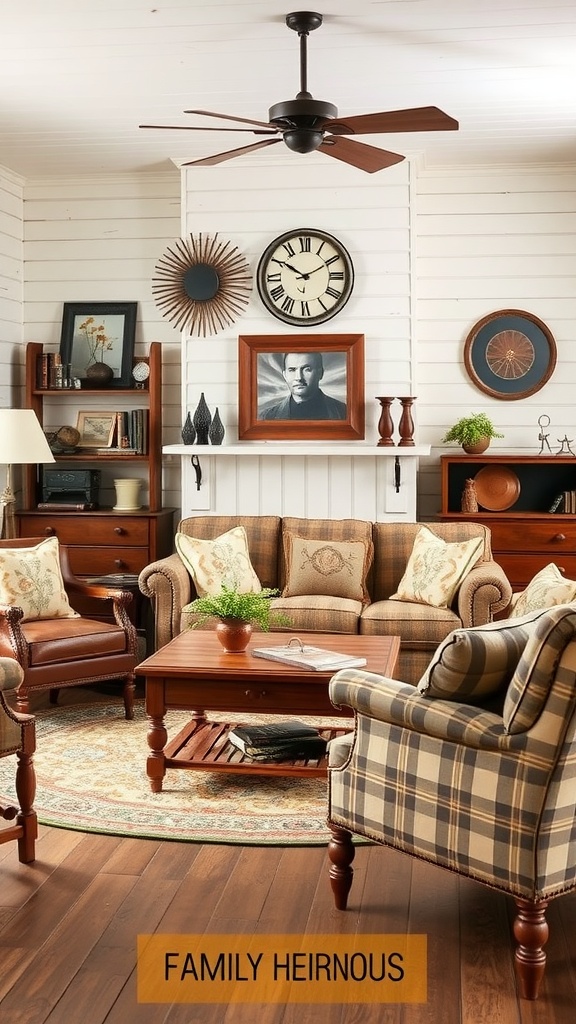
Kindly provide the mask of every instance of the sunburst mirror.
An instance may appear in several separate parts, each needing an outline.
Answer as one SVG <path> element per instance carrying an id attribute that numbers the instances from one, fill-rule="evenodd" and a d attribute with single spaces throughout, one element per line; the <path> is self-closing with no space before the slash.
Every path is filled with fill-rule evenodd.
<path id="1" fill-rule="evenodd" d="M 152 285 L 155 302 L 161 313 L 178 327 L 198 336 L 215 335 L 231 324 L 245 310 L 252 287 L 252 278 L 246 258 L 229 241 L 219 242 L 218 235 L 204 236 L 201 232 L 198 236 L 190 235 L 189 239 L 178 239 L 168 248 L 156 265 Z"/>

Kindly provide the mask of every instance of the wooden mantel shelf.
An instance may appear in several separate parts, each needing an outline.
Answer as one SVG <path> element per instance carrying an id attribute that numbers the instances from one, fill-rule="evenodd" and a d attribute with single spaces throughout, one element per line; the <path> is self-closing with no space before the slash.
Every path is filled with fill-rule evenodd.
<path id="1" fill-rule="evenodd" d="M 358 442 L 300 443 L 280 442 L 245 442 L 218 446 L 206 445 L 192 445 L 176 444 L 163 446 L 162 451 L 164 455 L 193 456 L 269 456 L 276 457 L 294 456 L 300 458 L 308 456 L 333 457 L 364 457 L 368 456 L 389 457 L 421 457 L 430 455 L 431 445 L 399 446 L 390 447 Z"/>

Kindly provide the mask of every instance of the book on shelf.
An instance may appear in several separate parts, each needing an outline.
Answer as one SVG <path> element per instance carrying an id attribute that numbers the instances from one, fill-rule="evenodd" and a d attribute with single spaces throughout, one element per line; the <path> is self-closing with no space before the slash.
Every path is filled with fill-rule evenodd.
<path id="1" fill-rule="evenodd" d="M 280 662 L 294 666 L 307 668 L 317 671 L 335 671 L 339 669 L 364 666 L 368 663 L 366 657 L 357 657 L 304 644 L 300 642 L 300 646 L 290 644 L 265 648 L 254 648 L 251 653 L 256 657 Z"/>
<path id="2" fill-rule="evenodd" d="M 37 505 L 38 510 L 67 511 L 91 511 L 97 509 L 97 504 L 93 502 L 64 502 L 49 501 L 45 502 L 39 502 Z"/>
<path id="3" fill-rule="evenodd" d="M 549 509 L 549 513 L 560 512 L 564 510 L 564 493 L 562 492 L 556 496 Z"/>
<path id="4" fill-rule="evenodd" d="M 284 743 L 272 744 L 262 747 L 247 747 L 245 751 L 246 756 L 255 761 L 290 761 L 314 759 L 318 759 L 326 754 L 327 742 L 322 736 L 316 736 L 290 740 Z"/>
<path id="5" fill-rule="evenodd" d="M 247 747 L 252 748 L 262 748 L 288 742 L 300 741 L 307 738 L 318 738 L 317 729 L 297 720 L 280 721 L 280 722 L 258 725 L 238 726 L 229 731 L 228 737 L 229 741 L 245 753 Z"/>
<path id="6" fill-rule="evenodd" d="M 90 584 L 101 585 L 112 587 L 122 588 L 122 586 L 135 586 L 138 582 L 138 574 L 124 574 L 120 573 L 116 574 L 111 573 L 104 575 L 86 578 L 86 582 Z"/>

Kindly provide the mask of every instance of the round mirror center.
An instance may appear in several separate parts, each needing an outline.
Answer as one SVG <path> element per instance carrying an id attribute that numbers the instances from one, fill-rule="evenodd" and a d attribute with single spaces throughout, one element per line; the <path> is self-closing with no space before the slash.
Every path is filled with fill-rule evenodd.
<path id="1" fill-rule="evenodd" d="M 198 263 L 188 268 L 185 273 L 183 279 L 184 290 L 189 298 L 198 301 L 205 301 L 214 298 L 219 289 L 220 281 L 219 277 L 215 269 L 211 266 L 205 263 Z"/>

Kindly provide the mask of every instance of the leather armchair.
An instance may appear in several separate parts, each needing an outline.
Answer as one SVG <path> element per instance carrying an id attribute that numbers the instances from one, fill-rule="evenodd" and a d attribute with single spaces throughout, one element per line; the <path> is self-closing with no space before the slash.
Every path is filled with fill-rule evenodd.
<path id="1" fill-rule="evenodd" d="M 549 900 L 576 888 L 576 816 L 574 790 L 576 750 L 576 603 L 468 630 L 458 630 L 443 644 L 443 697 L 430 696 L 430 669 L 417 688 L 361 670 L 340 670 L 329 683 L 332 703 L 354 710 L 355 732 L 330 744 L 328 773 L 331 877 L 336 906 L 345 910 L 352 881 L 353 833 L 431 862 L 511 895 L 517 906 L 513 932 L 517 941 L 515 964 L 521 995 L 535 1000 L 545 968 L 544 945 L 549 934 L 545 914 Z M 459 646 L 468 653 L 455 664 Z M 453 658 L 449 671 L 445 660 Z"/>
<path id="2" fill-rule="evenodd" d="M 86 583 L 71 572 L 66 546 L 60 545 L 59 552 L 61 573 L 70 604 L 74 608 L 89 599 L 102 603 L 103 612 L 112 606 L 114 623 L 103 621 L 80 614 L 72 618 L 46 618 L 23 621 L 22 609 L 14 605 L 0 605 L 0 656 L 15 658 L 23 670 L 23 678 L 16 689 L 16 709 L 24 713 L 29 712 L 29 694 L 49 690 L 52 703 L 57 703 L 58 692 L 61 688 L 113 680 L 123 680 L 123 698 L 126 719 L 133 719 L 135 679 L 134 669 L 137 663 L 137 634 L 126 610 L 133 596 L 129 592 Z M 20 538 L 1 542 L 0 547 L 31 547 L 45 538 Z"/>
<path id="3" fill-rule="evenodd" d="M 6 821 L 15 821 L 15 823 L 0 829 L 0 845 L 13 840 L 18 840 L 19 860 L 25 864 L 35 860 L 35 842 L 37 835 L 37 818 L 33 808 L 33 803 L 35 792 L 35 774 L 33 764 L 33 756 L 35 749 L 35 721 L 33 716 L 19 714 L 6 703 L 5 695 L 21 683 L 24 675 L 23 670 L 13 658 L 0 657 L 0 757 L 15 756 L 17 760 L 15 785 L 18 805 L 0 806 L 0 818 Z"/>

